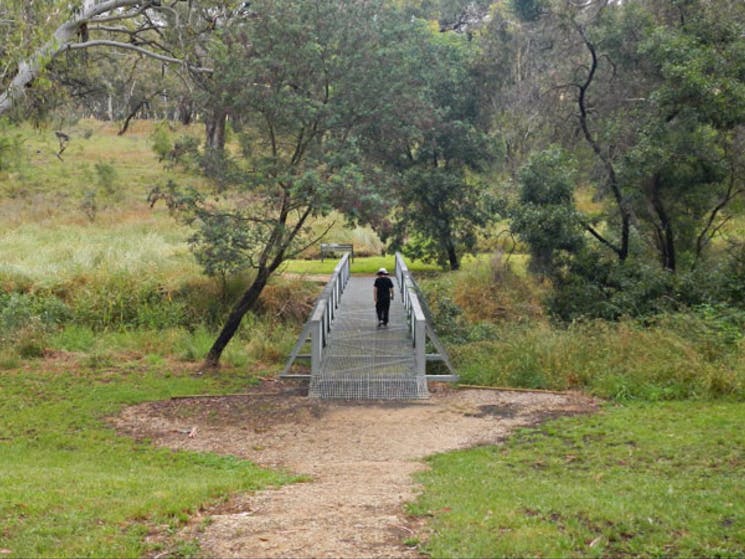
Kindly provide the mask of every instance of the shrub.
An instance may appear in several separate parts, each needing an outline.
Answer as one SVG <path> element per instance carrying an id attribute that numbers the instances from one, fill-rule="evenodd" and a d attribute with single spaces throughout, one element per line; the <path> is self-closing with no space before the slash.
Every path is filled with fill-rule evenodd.
<path id="1" fill-rule="evenodd" d="M 102 189 L 104 193 L 110 196 L 115 194 L 117 189 L 117 184 L 118 174 L 113 164 L 101 161 L 95 163 L 94 167 L 98 186 Z"/>
<path id="2" fill-rule="evenodd" d="M 14 331 L 11 337 L 13 348 L 20 357 L 26 359 L 40 358 L 44 355 L 47 343 L 46 335 L 48 331 L 43 326 L 38 319 L 32 319 L 22 327 Z"/>
<path id="3" fill-rule="evenodd" d="M 308 319 L 316 298 L 320 291 L 317 284 L 299 280 L 288 280 L 277 278 L 263 289 L 259 303 L 258 312 L 262 315 L 276 321 L 302 323 Z"/>
<path id="4" fill-rule="evenodd" d="M 172 294 L 163 286 L 157 282 L 143 281 L 139 278 L 123 274 L 116 274 L 99 281 L 93 281 L 84 284 L 70 293 L 70 305 L 74 310 L 74 316 L 76 323 L 90 327 L 96 330 L 104 330 L 110 328 L 142 328 L 157 329 L 184 325 L 185 320 L 184 303 L 173 299 Z"/>
<path id="5" fill-rule="evenodd" d="M 723 342 L 722 331 L 695 314 L 671 314 L 662 317 L 652 325 L 629 319 L 613 322 L 598 320 L 575 323 L 566 328 L 555 328 L 546 323 L 502 328 L 497 339 L 461 345 L 451 349 L 451 356 L 464 382 L 485 385 L 564 390 L 571 389 L 585 390 L 598 396 L 618 400 L 660 400 L 703 399 L 724 397 L 738 399 L 745 397 L 745 362 L 742 352 L 744 345 L 742 337 Z"/>
<path id="6" fill-rule="evenodd" d="M 173 149 L 173 144 L 168 126 L 168 123 L 163 122 L 158 124 L 153 130 L 150 136 L 150 139 L 152 143 L 152 149 L 158 157 L 160 161 L 164 161 L 166 159 Z"/>
<path id="7" fill-rule="evenodd" d="M 575 318 L 574 322 L 553 324 L 541 316 L 538 301 L 541 287 L 492 263 L 488 266 L 478 265 L 455 275 L 449 274 L 423 283 L 435 318 L 437 330 L 448 344 L 452 360 L 464 383 L 481 385 L 564 390 L 577 389 L 615 400 L 660 400 L 726 398 L 741 400 L 745 394 L 745 311 L 725 305 L 699 305 L 693 309 L 650 312 L 640 318 L 622 317 L 617 309 L 611 313 L 612 320 Z M 642 291 L 652 294 L 660 286 L 653 278 Z M 611 297 L 593 302 L 604 302 L 609 310 L 618 299 Z M 592 301 L 566 301 L 575 305 Z M 535 303 L 527 308 L 525 301 L 532 299 Z"/>
<path id="8" fill-rule="evenodd" d="M 7 336 L 13 332 L 28 327 L 33 321 L 38 322 L 38 329 L 51 329 L 64 323 L 70 319 L 71 312 L 68 306 L 54 295 L 46 294 L 6 293 L 0 293 L 0 328 L 3 335 Z"/>
<path id="9" fill-rule="evenodd" d="M 87 352 L 94 348 L 96 340 L 96 336 L 92 329 L 88 327 L 72 324 L 70 324 L 53 336 L 50 342 L 53 347 L 66 351 L 73 352 Z"/>
<path id="10" fill-rule="evenodd" d="M 422 282 L 422 288 L 432 311 L 436 330 L 443 338 L 455 343 L 492 339 L 496 337 L 500 325 L 530 322 L 542 319 L 541 293 L 543 288 L 535 282 L 518 276 L 498 252 L 487 262 L 475 262 L 467 268 L 456 273 L 444 275 Z"/>
<path id="11" fill-rule="evenodd" d="M 23 147 L 23 140 L 20 134 L 16 132 L 12 132 L 8 126 L 6 120 L 0 120 L 0 172 L 11 171 L 19 168 L 22 163 L 24 158 Z"/>

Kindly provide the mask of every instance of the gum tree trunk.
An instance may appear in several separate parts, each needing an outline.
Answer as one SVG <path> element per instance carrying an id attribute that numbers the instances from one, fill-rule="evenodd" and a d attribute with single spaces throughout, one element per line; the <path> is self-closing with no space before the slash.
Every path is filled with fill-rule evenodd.
<path id="1" fill-rule="evenodd" d="M 208 353 L 205 359 L 204 365 L 208 368 L 216 368 L 218 364 L 223 351 L 238 329 L 242 320 L 246 313 L 254 308 L 268 280 L 271 273 L 268 269 L 262 268 L 258 272 L 256 277 L 248 289 L 247 289 L 231 311 L 223 327 Z"/>

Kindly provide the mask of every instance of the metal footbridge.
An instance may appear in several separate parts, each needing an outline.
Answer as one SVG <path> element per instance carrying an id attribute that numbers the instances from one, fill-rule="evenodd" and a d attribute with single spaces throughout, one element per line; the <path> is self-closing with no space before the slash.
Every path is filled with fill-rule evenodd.
<path id="1" fill-rule="evenodd" d="M 395 296 L 391 304 L 389 326 L 379 327 L 373 302 L 373 276 L 350 276 L 350 254 L 346 253 L 341 259 L 317 301 L 310 318 L 304 328 L 280 377 L 309 379 L 309 397 L 325 399 L 374 400 L 424 399 L 429 396 L 428 381 L 457 381 L 457 376 L 453 370 L 444 348 L 433 331 L 428 309 L 401 255 L 395 254 Z M 427 374 L 427 362 L 441 361 L 447 368 L 450 374 Z M 301 358 L 310 359 L 310 372 L 296 372 L 294 365 Z"/>

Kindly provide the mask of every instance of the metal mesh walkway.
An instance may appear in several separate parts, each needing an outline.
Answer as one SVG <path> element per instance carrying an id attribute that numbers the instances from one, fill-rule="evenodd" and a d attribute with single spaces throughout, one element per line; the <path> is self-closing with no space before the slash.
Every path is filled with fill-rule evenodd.
<path id="1" fill-rule="evenodd" d="M 320 372 L 311 376 L 309 396 L 330 399 L 348 399 L 359 400 L 382 399 L 420 399 L 428 397 L 426 375 L 417 375 L 415 367 L 415 356 L 398 287 L 390 309 L 390 321 L 388 327 L 378 327 L 373 300 L 373 277 L 352 277 L 345 289 L 337 315 L 332 324 L 323 353 Z"/>

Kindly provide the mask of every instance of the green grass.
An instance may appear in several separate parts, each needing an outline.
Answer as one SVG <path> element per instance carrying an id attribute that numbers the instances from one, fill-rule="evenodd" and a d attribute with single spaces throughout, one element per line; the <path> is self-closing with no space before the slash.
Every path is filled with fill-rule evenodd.
<path id="1" fill-rule="evenodd" d="M 575 389 L 616 401 L 650 400 L 713 399 L 745 400 L 745 313 L 737 309 L 702 307 L 683 312 L 663 314 L 645 321 L 630 319 L 615 321 L 591 320 L 564 325 L 553 324 L 544 314 L 539 300 L 546 289 L 497 263 L 477 263 L 459 272 L 429 279 L 421 284 L 435 316 L 435 327 L 449 349 L 450 356 L 463 384 L 560 390 Z"/>
<path id="2" fill-rule="evenodd" d="M 104 419 L 118 412 L 122 406 L 179 395 L 244 390 L 254 379 L 234 372 L 199 378 L 169 370 L 160 360 L 153 359 L 117 365 L 110 359 L 88 364 L 93 366 L 45 370 L 43 362 L 31 363 L 20 369 L 0 371 L 0 415 L 3 419 L 0 446 L 0 546 L 8 557 L 138 557 L 149 551 L 144 536 L 156 526 L 177 527 L 200 507 L 234 494 L 288 481 L 288 477 L 259 469 L 246 461 L 212 454 L 169 451 L 116 435 Z"/>
<path id="3" fill-rule="evenodd" d="M 200 273 L 184 241 L 187 235 L 184 229 L 173 224 L 144 217 L 141 221 L 116 223 L 104 226 L 85 223 L 79 224 L 48 224 L 28 223 L 11 230 L 0 231 L 0 279 L 30 284 L 42 288 L 53 288 L 73 281 L 78 278 L 103 277 L 125 273 L 136 276 L 168 280 L 186 275 L 194 276 Z"/>
<path id="4" fill-rule="evenodd" d="M 631 320 L 618 323 L 597 322 L 573 325 L 565 329 L 555 328 L 542 322 L 522 326 L 497 328 L 487 332 L 489 339 L 467 341 L 452 348 L 451 352 L 464 382 L 468 384 L 566 390 L 579 389 L 606 398 L 623 401 L 632 400 L 658 401 L 663 400 L 724 398 L 745 400 L 745 339 L 722 342 L 715 332 L 702 332 L 696 338 L 683 329 L 701 323 L 700 318 L 683 315 L 669 318 L 666 324 L 643 326 Z"/>
<path id="5" fill-rule="evenodd" d="M 60 147 L 52 126 L 35 129 L 27 125 L 15 129 L 22 137 L 26 156 L 25 160 L 6 182 L 0 180 L 0 192 L 13 197 L 31 195 L 35 193 L 56 193 L 61 201 L 73 202 L 86 190 L 97 187 L 101 181 L 95 165 L 110 164 L 116 169 L 110 189 L 130 200 L 145 195 L 155 181 L 162 176 L 163 170 L 151 148 L 150 134 L 153 128 L 152 122 L 139 121 L 123 136 L 118 136 L 115 124 L 82 119 L 77 124 L 64 127 L 71 139 L 60 159 L 56 154 Z"/>
<path id="6" fill-rule="evenodd" d="M 421 543 L 424 551 L 433 557 L 742 557 L 745 553 L 745 485 L 741 482 L 745 465 L 745 434 L 742 429 L 743 404 L 709 403 L 646 404 L 608 407 L 599 415 L 553 421 L 541 427 L 522 431 L 501 446 L 480 448 L 437 456 L 429 460 L 432 470 L 421 476 L 425 492 L 410 509 L 413 514 L 428 518 L 430 537 Z"/>
<path id="7" fill-rule="evenodd" d="M 281 269 L 282 272 L 294 274 L 328 274 L 332 273 L 339 260 L 336 256 L 322 260 L 288 260 Z M 355 257 L 351 265 L 351 274 L 373 275 L 383 266 L 393 275 L 395 260 L 394 256 L 389 256 L 377 256 Z M 406 258 L 407 265 L 412 273 L 421 272 L 435 272 L 440 270 L 437 265 L 416 260 L 412 261 Z"/>

